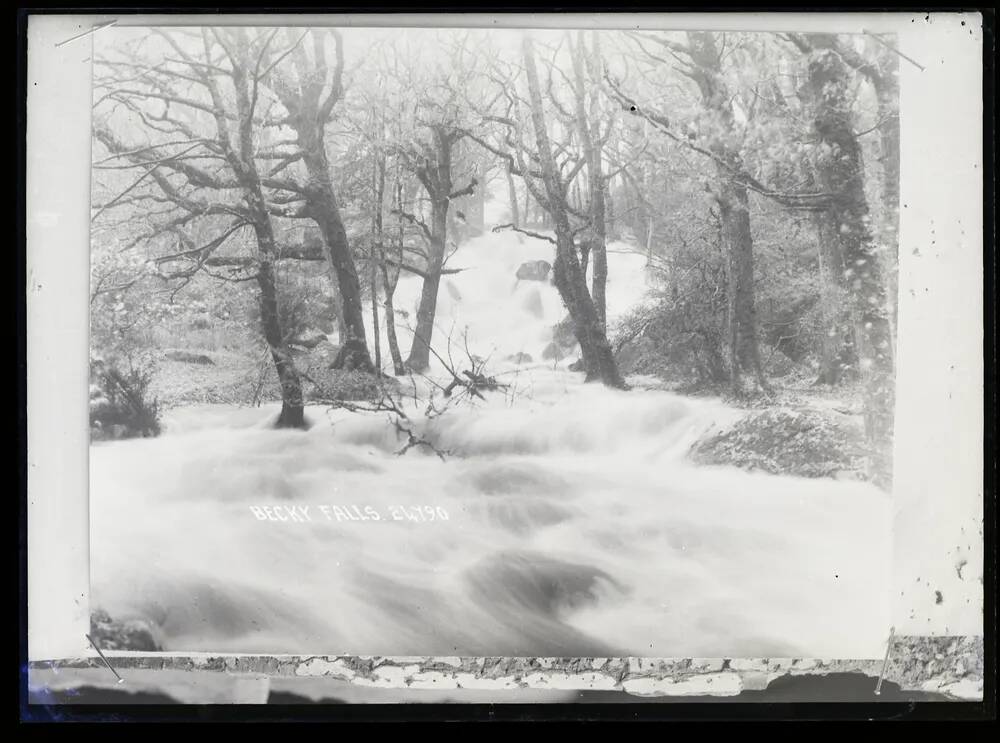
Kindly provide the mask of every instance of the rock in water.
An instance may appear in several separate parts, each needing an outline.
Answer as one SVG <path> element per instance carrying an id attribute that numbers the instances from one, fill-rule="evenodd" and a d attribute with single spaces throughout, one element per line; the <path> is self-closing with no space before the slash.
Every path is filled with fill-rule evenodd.
<path id="1" fill-rule="evenodd" d="M 165 352 L 165 358 L 179 362 L 203 365 L 214 365 L 214 361 L 206 355 L 179 350 L 174 350 Z"/>
<path id="2" fill-rule="evenodd" d="M 537 318 L 542 318 L 544 315 L 544 309 L 540 292 L 536 287 L 526 298 L 523 305 L 524 310 Z"/>
<path id="3" fill-rule="evenodd" d="M 160 652 L 162 649 L 154 636 L 153 628 L 145 621 L 136 619 L 121 621 L 111 618 L 108 613 L 98 608 L 91 615 L 91 637 L 96 645 L 105 650 L 121 650 L 155 652 Z"/>
<path id="4" fill-rule="evenodd" d="M 522 280 L 543 281 L 547 281 L 551 268 L 551 264 L 543 260 L 536 260 L 523 263 L 518 268 L 516 274 L 517 279 Z"/>
<path id="5" fill-rule="evenodd" d="M 327 341 L 327 335 L 318 330 L 314 329 L 306 329 L 298 334 L 288 342 L 292 345 L 310 349 L 314 348 L 324 341 Z"/>

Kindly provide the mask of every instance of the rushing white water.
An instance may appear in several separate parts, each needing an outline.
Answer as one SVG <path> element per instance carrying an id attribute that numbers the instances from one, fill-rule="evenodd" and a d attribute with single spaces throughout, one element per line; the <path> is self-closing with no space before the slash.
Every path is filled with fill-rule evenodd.
<path id="1" fill-rule="evenodd" d="M 502 359 L 521 350 L 537 359 L 564 311 L 549 283 L 515 281 L 516 265 L 525 260 L 551 257 L 548 243 L 492 233 L 463 245 L 451 264 L 469 269 L 445 279 L 437 329 L 464 359 L 464 328 L 472 353 L 492 359 L 488 368 L 513 386 L 482 404 L 457 406 L 429 422 L 413 411 L 420 432 L 450 454 L 445 462 L 419 447 L 397 457 L 402 442 L 385 415 L 308 409 L 309 431 L 276 431 L 267 427 L 277 409 L 210 406 L 172 411 L 159 439 L 99 443 L 91 448 L 92 603 L 120 618 L 141 617 L 153 623 L 166 650 L 175 651 L 413 655 L 876 657 L 881 654 L 888 620 L 888 498 L 869 485 L 748 473 L 730 467 L 694 467 L 684 456 L 705 428 L 734 419 L 739 413 L 718 403 L 649 390 L 615 391 L 588 384 L 550 362 L 515 365 Z M 613 315 L 642 299 L 642 258 L 612 252 L 608 307 Z M 420 285 L 410 278 L 401 282 L 398 306 L 411 310 Z"/>

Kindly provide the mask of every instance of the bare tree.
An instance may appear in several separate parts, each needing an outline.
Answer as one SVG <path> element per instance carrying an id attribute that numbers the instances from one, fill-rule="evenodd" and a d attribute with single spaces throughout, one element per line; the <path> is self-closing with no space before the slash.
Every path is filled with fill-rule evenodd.
<path id="1" fill-rule="evenodd" d="M 576 121 L 576 125 L 585 158 L 588 181 L 588 212 L 590 223 L 588 237 L 581 246 L 583 256 L 591 255 L 593 260 L 592 286 L 591 293 L 600 323 L 606 332 L 607 235 L 606 209 L 607 185 L 603 165 L 603 148 L 614 122 L 608 122 L 605 132 L 601 132 L 601 95 L 600 88 L 603 77 L 603 64 L 597 34 L 591 33 L 591 50 L 587 49 L 584 33 L 579 31 L 575 48 L 571 44 Z M 587 269 L 584 260 L 584 274 Z"/>
<path id="2" fill-rule="evenodd" d="M 530 37 L 526 36 L 521 44 L 528 95 L 530 119 L 536 147 L 536 157 L 540 167 L 541 187 L 536 186 L 531 179 L 526 180 L 536 201 L 550 214 L 554 222 L 556 253 L 552 271 L 555 283 L 572 319 L 575 333 L 580 345 L 588 378 L 599 379 L 609 386 L 622 388 L 626 386 L 619 371 L 606 335 L 603 318 L 587 288 L 586 275 L 580 259 L 580 251 L 575 239 L 580 230 L 572 227 L 570 221 L 570 207 L 567 200 L 568 186 L 587 160 L 581 157 L 564 176 L 556 162 L 545 118 L 541 86 L 536 62 L 534 45 Z"/>
<path id="3" fill-rule="evenodd" d="M 282 387 L 282 408 L 277 424 L 280 428 L 304 426 L 301 382 L 285 340 L 278 313 L 275 265 L 279 253 L 258 167 L 254 135 L 263 47 L 251 43 L 245 30 L 200 29 L 200 49 L 194 52 L 190 38 L 182 40 L 169 31 L 158 32 L 158 36 L 178 57 L 164 56 L 157 66 L 138 59 L 107 63 L 114 73 L 98 80 L 94 136 L 110 152 L 109 158 L 140 174 L 129 187 L 97 208 L 94 218 L 111 208 L 129 205 L 170 204 L 169 218 L 161 220 L 135 242 L 144 242 L 166 234 L 174 237 L 182 249 L 155 257 L 158 277 L 184 285 L 199 273 L 210 273 L 210 260 L 228 240 L 248 226 L 253 232 L 257 249 L 254 258 L 237 262 L 237 268 L 216 277 L 230 281 L 252 281 L 257 284 L 262 332 Z M 110 118 L 119 106 L 141 120 L 147 133 L 160 137 L 160 142 L 127 143 L 115 134 Z M 195 243 L 190 233 L 197 227 L 213 231 L 217 235 L 203 246 Z M 137 70 L 135 77 L 124 77 L 121 70 Z M 210 121 L 208 133 L 199 128 Z"/>
<path id="4" fill-rule="evenodd" d="M 383 62 L 383 78 L 391 78 L 400 96 L 411 103 L 409 118 L 400 117 L 395 140 L 387 145 L 401 166 L 411 173 L 422 186 L 429 204 L 429 221 L 415 209 L 409 212 L 398 204 L 395 213 L 417 230 L 427 248 L 418 257 L 423 265 L 419 268 L 410 264 L 406 269 L 421 276 L 423 282 L 412 343 L 406 364 L 413 371 L 425 371 L 429 365 L 438 293 L 448 254 L 451 207 L 455 200 L 475 194 L 479 183 L 477 177 L 465 176 L 463 187 L 455 184 L 460 172 L 460 143 L 464 137 L 461 91 L 468 77 L 466 38 L 455 41 L 442 40 L 436 49 L 442 50 L 449 65 L 426 72 L 420 69 L 420 60 L 393 47 Z"/>
<path id="5" fill-rule="evenodd" d="M 304 33 L 294 29 L 286 29 L 288 51 L 265 58 L 261 76 L 274 89 L 288 114 L 273 123 L 290 127 L 297 135 L 291 149 L 283 148 L 272 174 L 300 160 L 304 164 L 307 179 L 304 184 L 288 178 L 275 185 L 303 199 L 304 205 L 298 215 L 313 218 L 320 229 L 343 306 L 342 314 L 348 337 L 341 339 L 341 351 L 333 365 L 340 368 L 374 371 L 367 344 L 362 308 L 361 286 L 353 254 L 347 236 L 332 178 L 325 140 L 326 125 L 330 122 L 334 107 L 343 95 L 343 46 L 339 32 L 334 29 L 313 29 Z M 332 67 L 328 61 L 327 39 L 334 41 L 335 60 Z M 286 56 L 290 57 L 292 65 L 279 65 Z M 308 37 L 311 42 L 311 53 L 304 43 Z"/>
<path id="6" fill-rule="evenodd" d="M 522 67 L 495 61 L 487 77 L 496 89 L 488 103 L 477 107 L 482 123 L 492 128 L 492 133 L 467 132 L 471 139 L 502 159 L 506 169 L 523 180 L 526 188 L 526 206 L 521 216 L 526 225 L 529 221 L 528 203 L 537 203 L 545 219 L 554 228 L 555 239 L 511 224 L 497 226 L 493 230 L 510 229 L 554 244 L 553 280 L 568 311 L 580 346 L 587 381 L 599 380 L 612 387 L 627 388 L 608 342 L 603 315 L 598 309 L 587 285 L 586 262 L 593 239 L 579 240 L 579 236 L 593 226 L 591 216 L 572 204 L 570 193 L 576 179 L 588 163 L 587 157 L 573 152 L 571 138 L 578 129 L 577 116 L 559 101 L 552 91 L 554 74 L 566 75 L 552 59 L 549 65 L 545 99 L 533 41 L 526 35 L 521 48 Z M 544 100 L 551 103 L 566 141 L 555 143 L 550 135 Z M 528 90 L 527 100 L 516 90 L 519 78 Z M 593 170 L 597 178 L 602 178 L 599 166 Z M 603 276 L 598 283 L 603 291 Z"/>

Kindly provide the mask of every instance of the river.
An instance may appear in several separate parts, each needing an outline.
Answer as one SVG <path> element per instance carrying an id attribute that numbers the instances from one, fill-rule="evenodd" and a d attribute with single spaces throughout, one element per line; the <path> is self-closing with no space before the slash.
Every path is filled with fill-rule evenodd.
<path id="1" fill-rule="evenodd" d="M 452 335 L 454 354 L 465 357 L 465 341 L 509 387 L 481 403 L 456 405 L 432 420 L 422 418 L 423 403 L 408 409 L 417 431 L 448 452 L 445 461 L 419 447 L 398 456 L 402 442 L 386 415 L 308 408 L 309 431 L 271 430 L 276 407 L 199 406 L 168 411 L 161 438 L 97 443 L 91 447 L 91 602 L 121 619 L 144 618 L 166 651 L 381 655 L 745 657 L 880 657 L 888 625 L 890 502 L 880 490 L 863 483 L 805 479 L 690 464 L 685 454 L 708 428 L 735 420 L 739 412 L 717 401 L 640 388 L 624 392 L 585 384 L 562 363 L 541 362 L 541 352 L 564 311 L 551 284 L 513 278 L 521 261 L 552 257 L 550 244 L 489 233 L 464 245 L 448 264 L 466 269 L 445 279 L 439 311 L 439 342 Z M 608 304 L 612 317 L 641 300 L 646 286 L 642 258 L 612 245 Z M 398 307 L 413 309 L 420 286 L 415 278 L 400 281 Z M 503 359 L 521 351 L 534 359 L 518 365 Z"/>

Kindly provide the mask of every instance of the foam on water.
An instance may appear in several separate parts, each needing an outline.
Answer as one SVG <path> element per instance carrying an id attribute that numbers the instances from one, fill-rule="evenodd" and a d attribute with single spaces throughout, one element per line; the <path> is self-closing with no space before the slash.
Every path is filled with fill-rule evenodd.
<path id="1" fill-rule="evenodd" d="M 92 602 L 119 618 L 140 617 L 154 624 L 165 649 L 172 651 L 420 655 L 879 657 L 887 625 L 889 500 L 871 485 L 748 473 L 731 468 L 693 467 L 684 454 L 705 429 L 735 419 L 737 412 L 713 401 L 687 399 L 667 392 L 606 390 L 552 365 L 502 363 L 504 357 L 522 350 L 537 359 L 564 311 L 551 284 L 514 279 L 521 261 L 552 258 L 550 244 L 508 234 L 487 234 L 462 246 L 450 264 L 468 269 L 445 278 L 437 332 L 453 337 L 455 356 L 464 355 L 465 328 L 471 353 L 497 360 L 488 366 L 512 387 L 476 407 L 459 406 L 430 421 L 410 411 L 417 431 L 451 453 L 446 462 L 419 448 L 397 457 L 402 442 L 385 416 L 308 409 L 309 431 L 275 431 L 267 426 L 278 410 L 209 406 L 171 411 L 161 438 L 96 444 L 91 449 Z M 612 252 L 608 310 L 613 317 L 641 299 L 645 288 L 641 257 Z M 308 508 L 310 521 L 259 520 L 252 507 Z M 327 520 L 319 505 L 373 512 L 381 518 Z M 398 307 L 413 310 L 420 284 L 402 279 Z M 401 506 L 432 520 L 391 519 Z"/>

